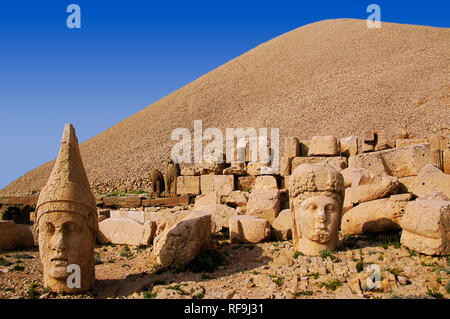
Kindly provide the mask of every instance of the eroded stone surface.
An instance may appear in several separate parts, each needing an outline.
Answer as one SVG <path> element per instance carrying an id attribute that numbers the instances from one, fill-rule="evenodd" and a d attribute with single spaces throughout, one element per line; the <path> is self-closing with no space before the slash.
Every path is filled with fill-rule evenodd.
<path id="1" fill-rule="evenodd" d="M 199 252 L 209 244 L 211 236 L 211 214 L 200 212 L 192 212 L 174 226 L 166 230 L 155 238 L 154 243 L 154 253 L 158 264 L 165 268 L 176 266 L 180 264 L 185 264 L 192 260 Z"/>
<path id="2" fill-rule="evenodd" d="M 335 169 L 331 166 L 326 164 L 305 164 L 297 167 L 293 172 L 290 178 L 289 194 L 293 225 L 293 237 L 294 247 L 299 251 L 307 255 L 319 255 L 322 250 L 328 250 L 333 251 L 336 247 L 338 236 L 338 231 L 341 220 L 342 209 L 344 198 L 344 183 L 343 176 Z"/>
<path id="3" fill-rule="evenodd" d="M 270 230 L 271 228 L 269 223 L 267 220 L 251 216 L 242 215 L 240 216 L 235 216 L 229 220 L 229 224 L 230 238 L 232 243 L 246 242 L 253 243 L 257 243 L 261 242 L 266 241 L 270 238 Z"/>
<path id="4" fill-rule="evenodd" d="M 95 198 L 91 191 L 82 161 L 74 128 L 71 124 L 67 124 L 64 129 L 59 155 L 46 185 L 42 190 L 37 205 L 36 229 L 39 234 L 39 248 L 44 270 L 44 283 L 53 291 L 75 292 L 86 291 L 94 285 L 95 278 L 94 259 L 94 253 L 95 237 L 98 231 L 98 217 Z M 66 281 L 69 274 L 67 267 L 73 264 L 80 266 L 81 288 L 69 288 Z"/>

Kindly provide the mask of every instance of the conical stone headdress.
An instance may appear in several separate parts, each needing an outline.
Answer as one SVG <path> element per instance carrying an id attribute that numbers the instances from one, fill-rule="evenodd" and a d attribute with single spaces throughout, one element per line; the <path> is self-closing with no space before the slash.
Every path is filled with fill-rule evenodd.
<path id="1" fill-rule="evenodd" d="M 45 214 L 53 212 L 64 212 L 73 214 L 77 214 L 85 219 L 89 227 L 94 231 L 98 230 L 98 225 L 96 203 L 94 195 L 92 194 L 80 153 L 77 138 L 72 124 L 65 124 L 60 150 L 53 169 L 45 187 L 41 191 L 38 201 L 36 211 L 37 214 L 35 227 L 38 232 L 39 219 Z"/>

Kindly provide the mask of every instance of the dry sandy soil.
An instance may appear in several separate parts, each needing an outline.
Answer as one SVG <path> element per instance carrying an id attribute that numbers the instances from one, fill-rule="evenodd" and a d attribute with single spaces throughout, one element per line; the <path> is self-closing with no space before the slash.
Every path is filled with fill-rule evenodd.
<path id="1" fill-rule="evenodd" d="M 178 272 L 173 270 L 159 271 L 152 255 L 152 247 L 129 247 L 129 252 L 124 254 L 124 246 L 96 246 L 97 259 L 101 261 L 96 267 L 96 283 L 94 288 L 87 294 L 73 296 L 47 292 L 43 286 L 42 273 L 42 266 L 37 248 L 23 251 L 0 252 L 0 298 L 190 298 L 221 299 L 244 298 L 347 298 L 450 298 L 450 259 L 446 257 L 428 257 L 407 250 L 399 245 L 399 232 L 380 235 L 345 238 L 340 241 L 337 251 L 330 256 L 316 257 L 302 256 L 295 252 L 290 241 L 255 244 L 230 244 L 226 237 L 215 238 L 214 247 L 224 258 L 224 263 L 212 272 L 196 272 L 186 271 Z M 365 289 L 369 275 L 367 268 L 372 264 L 379 265 L 381 272 L 380 289 Z"/>
<path id="2" fill-rule="evenodd" d="M 281 145 L 285 136 L 295 136 L 306 140 L 315 135 L 332 135 L 343 137 L 352 134 L 361 136 L 364 129 L 384 129 L 389 138 L 402 128 L 420 138 L 434 132 L 448 133 L 450 118 L 450 29 L 387 23 L 383 23 L 381 29 L 368 29 L 365 20 L 340 19 L 322 21 L 304 26 L 266 42 L 205 75 L 82 144 L 81 151 L 89 179 L 94 190 L 129 190 L 139 187 L 138 179 L 146 176 L 153 167 L 162 168 L 175 142 L 170 139 L 173 128 L 185 127 L 193 131 L 193 120 L 203 120 L 203 128 L 218 127 L 225 134 L 225 128 L 270 127 L 279 128 Z M 46 182 L 54 162 L 50 162 L 28 173 L 0 191 L 0 196 L 38 193 Z"/>

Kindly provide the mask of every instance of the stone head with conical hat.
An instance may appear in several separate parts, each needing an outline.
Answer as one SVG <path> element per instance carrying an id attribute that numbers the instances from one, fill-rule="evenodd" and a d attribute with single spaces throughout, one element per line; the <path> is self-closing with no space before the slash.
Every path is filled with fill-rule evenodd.
<path id="1" fill-rule="evenodd" d="M 95 198 L 92 193 L 81 157 L 75 130 L 71 124 L 65 124 L 60 151 L 48 181 L 41 191 L 37 205 L 36 230 L 39 234 L 39 249 L 44 268 L 44 284 L 54 291 L 75 292 L 85 291 L 91 288 L 95 282 L 94 253 L 95 237 L 98 227 L 97 212 Z"/>
<path id="2" fill-rule="evenodd" d="M 293 227 L 292 231 L 294 246 L 297 250 L 307 255 L 319 255 L 322 250 L 334 251 L 338 238 L 338 231 L 340 226 L 344 194 L 345 190 L 343 176 L 333 167 L 327 164 L 304 164 L 295 168 L 290 178 L 289 193 Z"/>

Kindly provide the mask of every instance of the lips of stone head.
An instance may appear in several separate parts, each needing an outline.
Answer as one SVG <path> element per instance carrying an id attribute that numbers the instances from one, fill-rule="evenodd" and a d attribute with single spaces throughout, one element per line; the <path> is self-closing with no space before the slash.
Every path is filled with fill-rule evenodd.
<path id="1" fill-rule="evenodd" d="M 92 254 L 93 244 L 93 235 L 84 218 L 78 215 L 65 212 L 52 212 L 42 216 L 39 225 L 39 245 L 42 252 L 43 260 L 49 267 L 50 273 L 54 273 L 55 278 L 63 277 L 67 277 L 66 269 L 68 265 L 73 264 L 81 265 L 86 258 L 83 256 L 88 256 Z"/>

